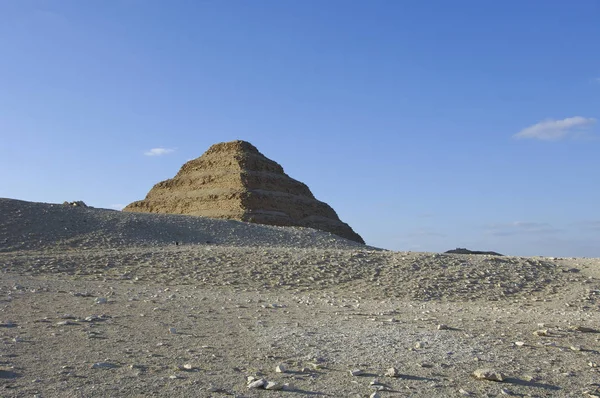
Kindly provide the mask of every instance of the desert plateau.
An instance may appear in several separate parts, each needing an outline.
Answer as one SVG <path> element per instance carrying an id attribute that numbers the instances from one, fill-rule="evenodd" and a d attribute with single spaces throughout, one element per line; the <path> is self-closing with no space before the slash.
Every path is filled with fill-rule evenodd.
<path id="1" fill-rule="evenodd" d="M 322 231 L 300 227 L 259 225 L 239 221 L 179 215 L 132 213 L 67 205 L 0 199 L 0 397 L 310 397 L 482 397 L 511 396 L 534 397 L 600 397 L 600 260 L 591 258 L 559 258 L 396 252 L 374 248 Z"/>

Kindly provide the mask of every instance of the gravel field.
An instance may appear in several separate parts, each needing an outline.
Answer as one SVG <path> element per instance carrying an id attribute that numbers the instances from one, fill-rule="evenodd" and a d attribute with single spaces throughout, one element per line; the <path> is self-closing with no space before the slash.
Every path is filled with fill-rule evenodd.
<path id="1" fill-rule="evenodd" d="M 541 397 L 600 397 L 600 259 L 486 256 L 384 251 L 311 229 L 268 226 L 186 216 L 145 214 L 0 199 L 0 397 L 292 397 L 315 396 L 342 397 L 493 397 L 506 395 Z"/>

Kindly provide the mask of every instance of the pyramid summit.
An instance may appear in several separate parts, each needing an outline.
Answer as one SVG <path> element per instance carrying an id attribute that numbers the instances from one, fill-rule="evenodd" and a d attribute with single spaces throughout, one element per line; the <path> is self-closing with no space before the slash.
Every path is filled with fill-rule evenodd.
<path id="1" fill-rule="evenodd" d="M 357 242 L 364 243 L 363 239 L 347 224 L 341 221 L 334 210 L 327 204 L 316 199 L 307 186 L 285 174 L 282 166 L 266 157 L 254 146 L 246 141 L 237 140 L 213 145 L 200 157 L 189 161 L 183 165 L 175 177 L 158 183 L 149 192 L 144 200 L 134 202 L 125 207 L 122 211 L 179 214 L 238 220 L 253 223 L 282 226 L 299 226 L 323 230 Z"/>

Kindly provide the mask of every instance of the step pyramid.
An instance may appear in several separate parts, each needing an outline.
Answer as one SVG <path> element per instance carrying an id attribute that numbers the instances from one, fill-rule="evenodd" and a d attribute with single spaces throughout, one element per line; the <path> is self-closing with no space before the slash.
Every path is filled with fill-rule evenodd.
<path id="1" fill-rule="evenodd" d="M 364 243 L 363 239 L 347 224 L 341 221 L 334 210 L 327 204 L 316 199 L 306 185 L 288 176 L 280 165 L 264 156 L 258 149 L 248 142 L 238 140 L 212 145 L 201 157 L 189 161 L 183 165 L 175 177 L 158 183 L 149 192 L 144 200 L 134 202 L 125 207 L 122 211 L 135 212 L 181 214 L 217 218 L 231 219 L 267 225 L 307 227 L 326 231 L 357 242 Z"/>

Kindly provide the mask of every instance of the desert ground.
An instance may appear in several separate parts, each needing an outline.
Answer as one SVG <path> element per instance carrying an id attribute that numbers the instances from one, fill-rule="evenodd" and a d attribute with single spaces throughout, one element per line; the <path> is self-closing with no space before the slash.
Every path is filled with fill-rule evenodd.
<path id="1" fill-rule="evenodd" d="M 491 256 L 384 251 L 307 228 L 277 227 L 187 216 L 126 213 L 108 210 L 0 199 L 0 397 L 492 397 L 500 396 L 541 397 L 600 397 L 600 259 Z"/>

